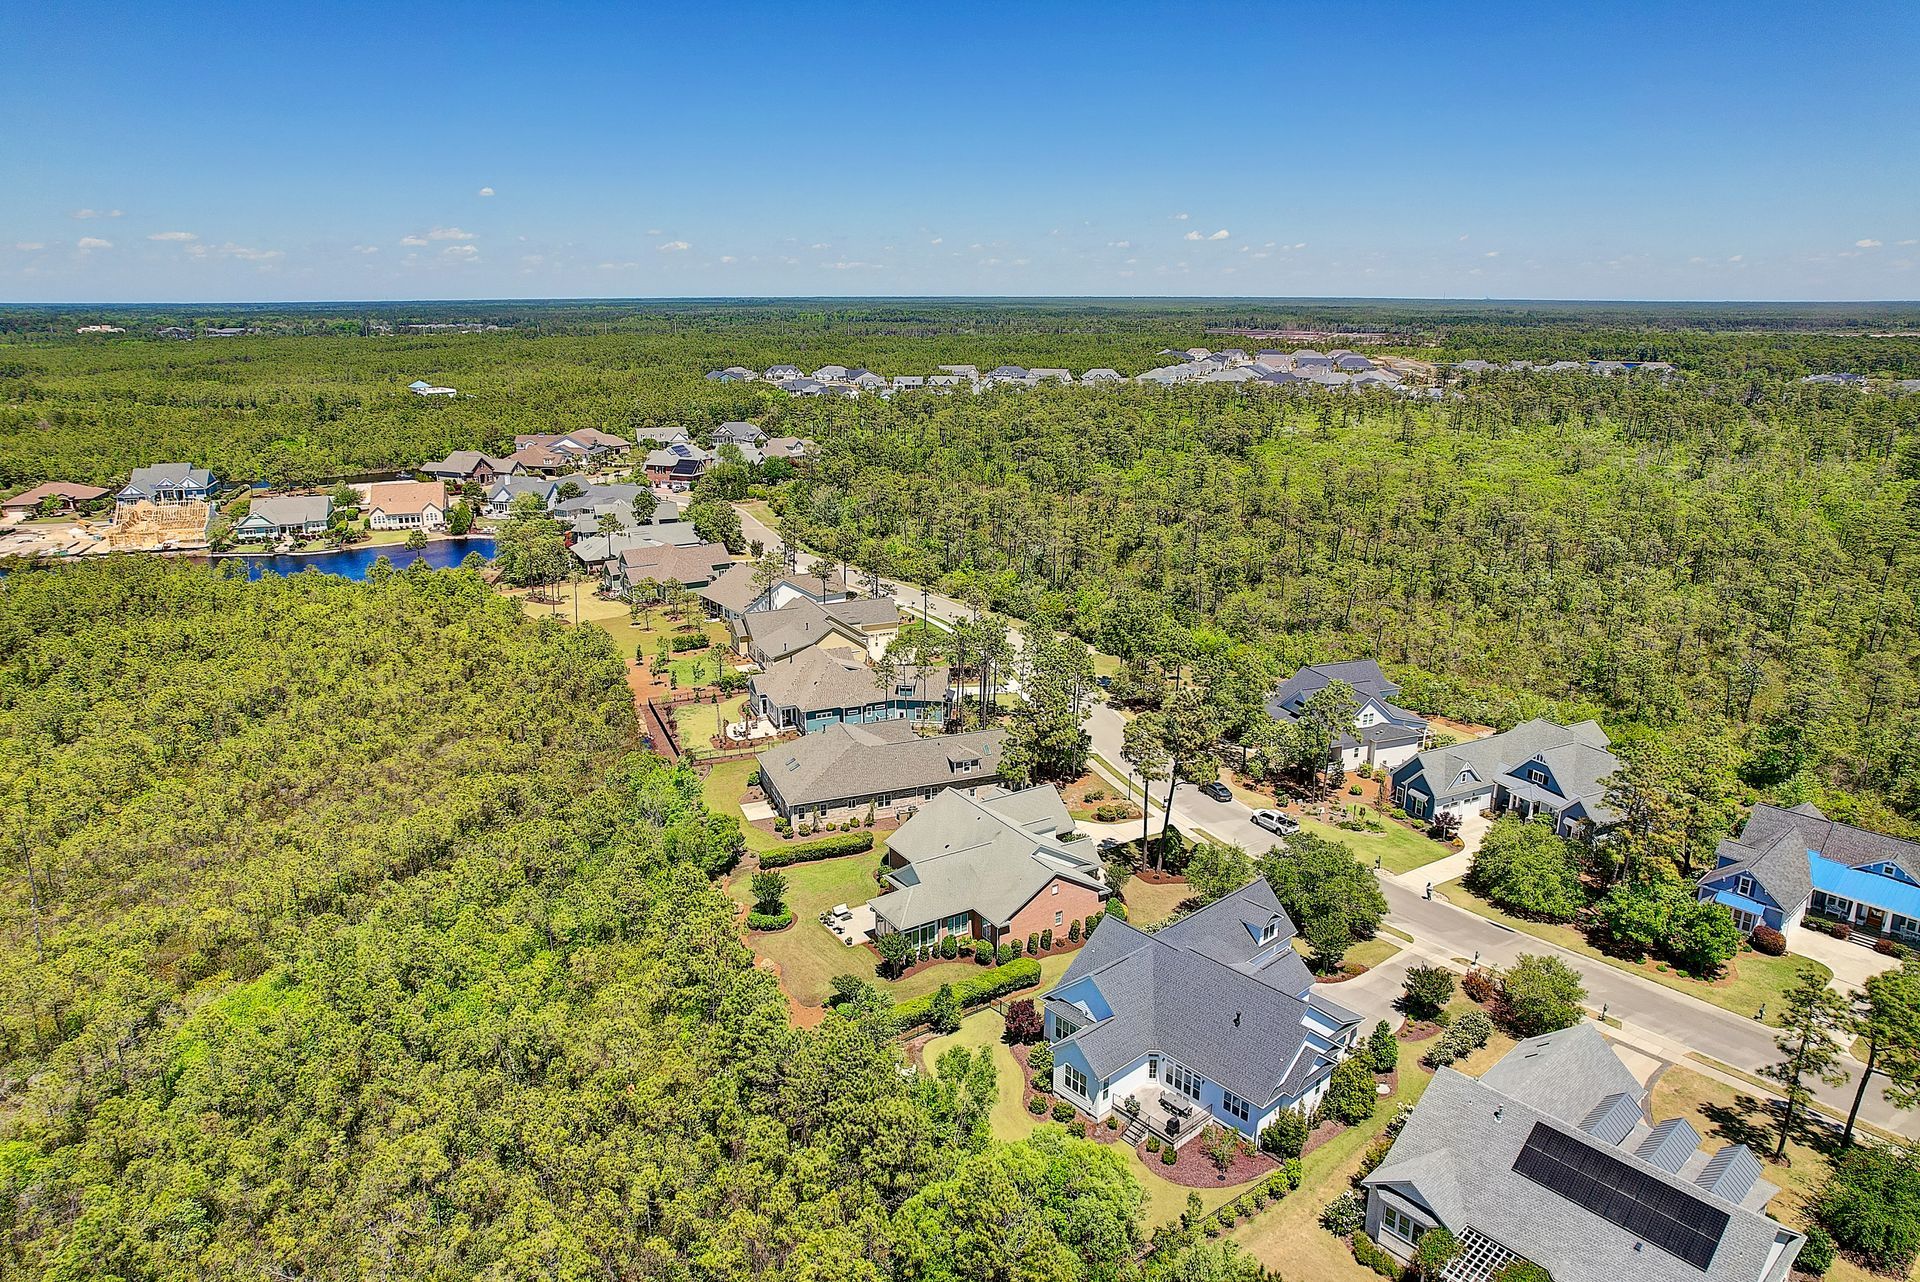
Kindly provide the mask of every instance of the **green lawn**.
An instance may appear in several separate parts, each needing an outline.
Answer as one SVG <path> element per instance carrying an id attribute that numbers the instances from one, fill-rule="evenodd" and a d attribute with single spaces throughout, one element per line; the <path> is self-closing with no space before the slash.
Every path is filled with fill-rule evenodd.
<path id="1" fill-rule="evenodd" d="M 1301 819 L 1302 830 L 1323 838 L 1340 841 L 1352 849 L 1363 863 L 1372 866 L 1377 857 L 1382 868 L 1391 873 L 1407 872 L 1455 853 L 1448 848 L 1383 817 L 1384 832 L 1349 831 L 1309 818 Z M 1379 813 L 1363 807 L 1369 814 Z"/>
<path id="2" fill-rule="evenodd" d="M 1805 974 L 1816 974 L 1823 982 L 1832 978 L 1830 969 L 1815 960 L 1791 955 L 1775 957 L 1745 950 L 1728 966 L 1719 980 L 1696 980 L 1653 960 L 1637 963 L 1606 955 L 1588 943 L 1581 933 L 1567 925 L 1527 921 L 1505 913 L 1470 893 L 1457 879 L 1435 887 L 1434 894 L 1483 917 L 1550 942 L 1750 1018 L 1764 1005 L 1768 1012 L 1768 1023 L 1776 1023 L 1787 991 Z"/>
<path id="3" fill-rule="evenodd" d="M 1129 923 L 1143 929 L 1169 918 L 1179 903 L 1193 894 L 1192 889 L 1184 882 L 1161 884 L 1150 884 L 1135 876 L 1129 878 L 1122 889 L 1122 899 L 1127 911 Z"/>
<path id="4" fill-rule="evenodd" d="M 1350 969 L 1366 968 L 1370 969 L 1384 963 L 1400 950 L 1400 944 L 1392 938 L 1376 937 L 1351 946 L 1343 958 L 1343 967 Z"/>
<path id="5" fill-rule="evenodd" d="M 743 719 L 748 696 L 742 694 L 724 700 L 717 705 L 706 701 L 676 705 L 673 710 L 673 717 L 682 752 L 698 757 L 715 753 L 708 740 L 721 731 L 725 723 L 735 723 Z M 742 774 L 740 792 L 744 793 L 746 777 Z"/>

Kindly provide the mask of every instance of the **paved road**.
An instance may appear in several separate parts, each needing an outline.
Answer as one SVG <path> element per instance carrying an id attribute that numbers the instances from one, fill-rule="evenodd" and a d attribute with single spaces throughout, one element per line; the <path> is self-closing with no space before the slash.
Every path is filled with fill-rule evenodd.
<path id="1" fill-rule="evenodd" d="M 1750 1073 L 1781 1058 L 1769 1027 L 1529 935 L 1519 933 L 1444 902 L 1425 899 L 1422 888 L 1385 874 L 1379 880 L 1389 905 L 1388 923 L 1414 937 L 1416 943 L 1398 954 L 1379 977 L 1365 976 L 1351 992 L 1358 1010 L 1375 1017 L 1383 987 L 1416 960 L 1448 961 L 1457 958 L 1504 965 L 1523 952 L 1557 955 L 1581 974 L 1592 1005 L 1622 1022 L 1622 1028 L 1611 1035 L 1669 1060 L 1683 1060 L 1688 1049 Z M 1220 803 L 1202 796 L 1193 785 L 1181 785 L 1174 794 L 1173 823 L 1188 835 L 1208 835 L 1260 854 L 1273 847 L 1274 837 L 1251 823 L 1251 808 L 1236 799 Z M 1111 706 L 1097 704 L 1087 725 L 1095 753 L 1123 773 L 1127 769 L 1120 753 L 1125 720 Z M 1920 1137 L 1920 1117 L 1887 1104 L 1879 1089 L 1869 1088 L 1861 1118 L 1887 1130 Z M 1844 1115 L 1855 1089 L 1851 1080 L 1843 1086 L 1814 1085 L 1816 1098 Z M 971 613 L 960 603 L 930 592 L 926 598 L 929 612 L 937 619 L 956 620 Z M 742 512 L 745 535 L 773 548 L 779 536 Z M 905 610 L 920 611 L 920 588 L 902 584 L 895 598 Z M 1161 822 L 1164 784 L 1155 787 L 1154 824 Z M 802 552 L 797 561 L 803 570 L 815 559 Z"/>

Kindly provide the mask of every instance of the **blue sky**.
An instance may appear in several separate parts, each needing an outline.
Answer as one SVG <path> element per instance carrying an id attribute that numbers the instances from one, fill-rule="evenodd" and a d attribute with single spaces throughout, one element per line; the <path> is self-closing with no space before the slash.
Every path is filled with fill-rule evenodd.
<path id="1" fill-rule="evenodd" d="M 1379 296 L 1683 299 L 1915 299 L 1920 292 L 1920 96 L 1912 92 L 1920 3 L 1805 4 L 1409 5 L 514 5 L 157 6 L 30 3 L 0 6 L 0 75 L 9 103 L 0 132 L 0 299 L 78 301 L 909 294 Z"/>

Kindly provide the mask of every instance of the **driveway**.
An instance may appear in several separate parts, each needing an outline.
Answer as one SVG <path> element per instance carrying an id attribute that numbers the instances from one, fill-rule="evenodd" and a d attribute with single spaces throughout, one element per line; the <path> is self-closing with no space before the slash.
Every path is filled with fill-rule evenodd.
<path id="1" fill-rule="evenodd" d="M 1459 832 L 1464 849 L 1434 862 L 1395 876 L 1402 885 L 1424 892 L 1424 887 L 1430 883 L 1436 886 L 1464 875 L 1493 821 L 1481 812 L 1475 812 L 1462 821 Z"/>
<path id="2" fill-rule="evenodd" d="M 1869 977 L 1897 967 L 1898 961 L 1852 941 L 1835 939 L 1829 935 L 1800 926 L 1794 929 L 1788 940 L 1789 948 L 1792 953 L 1810 958 L 1828 966 L 1833 972 L 1832 987 L 1842 992 L 1861 989 Z"/>

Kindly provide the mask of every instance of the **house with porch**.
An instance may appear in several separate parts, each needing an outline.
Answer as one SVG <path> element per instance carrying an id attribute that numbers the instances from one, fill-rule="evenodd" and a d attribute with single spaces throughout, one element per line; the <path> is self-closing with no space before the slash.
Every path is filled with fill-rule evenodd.
<path id="1" fill-rule="evenodd" d="M 498 479 L 520 474 L 523 470 L 519 463 L 510 458 L 494 457 L 479 451 L 461 450 L 451 452 L 444 460 L 424 462 L 419 469 L 424 476 L 450 484 L 460 485 L 471 482 L 486 486 Z"/>
<path id="2" fill-rule="evenodd" d="M 712 465 L 715 455 L 690 442 L 681 442 L 650 451 L 644 460 L 643 470 L 650 484 L 663 484 L 678 489 L 687 489 Z"/>
<path id="3" fill-rule="evenodd" d="M 1341 736 L 1331 749 L 1342 770 L 1351 772 L 1363 763 L 1390 771 L 1413 757 L 1428 740 L 1428 725 L 1420 716 L 1393 703 L 1401 688 L 1386 678 L 1373 658 L 1303 667 L 1281 684 L 1268 698 L 1266 710 L 1276 721 L 1293 722 L 1310 697 L 1338 681 L 1352 688 L 1356 701 L 1355 733 Z"/>
<path id="4" fill-rule="evenodd" d="M 821 583 L 817 578 L 798 576 L 783 576 L 764 586 L 758 581 L 757 566 L 749 562 L 742 562 L 730 568 L 700 594 L 709 614 L 727 623 L 738 647 L 745 636 L 745 617 L 754 612 L 778 610 L 799 600 L 821 605 L 848 600 L 850 594 L 843 588 Z"/>
<path id="5" fill-rule="evenodd" d="M 737 628 L 739 648 L 754 662 L 766 666 L 815 646 L 871 662 L 878 662 L 899 632 L 902 617 L 892 599 L 883 597 L 849 598 L 822 604 L 802 596 L 776 609 L 745 613 Z"/>
<path id="6" fill-rule="evenodd" d="M 888 890 L 870 901 L 875 938 L 899 932 L 918 948 L 950 936 L 997 945 L 1048 931 L 1062 938 L 1074 923 L 1100 912 L 1111 893 L 1094 842 L 1073 838 L 1074 824 L 1058 791 L 1047 784 L 1015 791 L 997 787 L 944 788 L 926 802 L 889 838 L 885 877 Z M 933 744 L 981 736 L 959 735 L 925 740 Z"/>
<path id="7" fill-rule="evenodd" d="M 217 491 L 216 480 L 208 469 L 182 463 L 165 463 L 134 468 L 129 481 L 116 495 L 118 505 L 131 505 L 144 502 L 162 505 L 170 505 L 212 501 Z"/>
<path id="8" fill-rule="evenodd" d="M 75 483 L 52 481 L 31 487 L 0 502 L 0 513 L 34 515 L 44 504 L 63 514 L 75 513 L 82 507 L 103 498 L 110 492 L 104 488 Z"/>
<path id="9" fill-rule="evenodd" d="M 1755 805 L 1739 835 L 1722 841 L 1716 851 L 1717 865 L 1699 880 L 1699 896 L 1726 905 L 1744 934 L 1763 924 L 1789 935 L 1809 916 L 1850 926 L 1853 938 L 1869 945 L 1883 937 L 1920 945 L 1920 844 L 1829 820 L 1812 802 L 1786 809 L 1764 804 Z"/>
<path id="10" fill-rule="evenodd" d="M 863 724 L 896 720 L 936 724 L 944 721 L 949 697 L 946 669 L 898 664 L 890 683 L 882 683 L 880 672 L 856 656 L 821 647 L 810 647 L 793 656 L 767 664 L 764 670 L 749 677 L 747 711 L 783 732 L 815 733 L 837 724 Z"/>
<path id="11" fill-rule="evenodd" d="M 1045 1034 L 1053 1049 L 1055 1090 L 1098 1121 L 1119 1110 L 1133 1140 L 1151 1132 L 1178 1147 L 1214 1122 L 1254 1138 L 1286 1108 L 1309 1113 L 1324 1094 L 1335 1066 L 1356 1045 L 1361 1017 L 1318 993 L 1312 976 L 1293 948 L 1295 928 L 1263 878 L 1150 935 L 1114 917 L 1105 918 L 1043 1002 Z"/>
<path id="12" fill-rule="evenodd" d="M 524 495 L 532 495 L 546 511 L 552 511 L 558 502 L 559 482 L 552 477 L 531 475 L 508 475 L 494 481 L 486 489 L 484 511 L 489 517 L 500 518 L 509 516 L 514 499 Z"/>
<path id="13" fill-rule="evenodd" d="M 1461 1251 L 1439 1276 L 1446 1282 L 1485 1282 L 1514 1261 L 1529 1260 L 1557 1282 L 1786 1282 L 1806 1238 L 1763 1213 L 1778 1189 L 1761 1179 L 1761 1162 L 1741 1143 L 1703 1150 L 1701 1137 L 1683 1117 L 1656 1122 L 1647 1112 L 1649 1094 L 1592 1023 L 1521 1041 L 1479 1079 L 1441 1067 L 1381 1163 L 1362 1182 L 1367 1194 L 1366 1231 L 1380 1247 L 1402 1261 L 1414 1260 L 1422 1235 L 1443 1228 L 1456 1237 Z"/>
<path id="14" fill-rule="evenodd" d="M 285 536 L 314 537 L 325 533 L 332 514 L 332 497 L 323 494 L 267 496 L 252 500 L 247 514 L 234 524 L 234 537 L 240 540 L 270 540 Z"/>
<path id="15" fill-rule="evenodd" d="M 448 504 L 445 487 L 442 482 L 395 481 L 374 483 L 369 486 L 366 508 L 368 528 L 375 530 L 435 530 L 445 527 Z"/>
<path id="16" fill-rule="evenodd" d="M 1614 818 L 1604 804 L 1605 781 L 1619 769 L 1618 759 L 1608 750 L 1609 737 L 1593 720 L 1566 726 L 1535 718 L 1498 735 L 1423 751 L 1391 772 L 1391 797 L 1410 818 L 1431 823 L 1446 815 L 1460 820 L 1482 811 L 1549 817 L 1556 833 L 1585 840 Z"/>
<path id="17" fill-rule="evenodd" d="M 958 735 L 923 735 L 907 720 L 861 725 L 835 724 L 816 734 L 778 744 L 757 757 L 762 792 L 780 816 L 791 821 L 809 819 L 824 823 L 864 817 L 871 808 L 879 819 L 911 815 L 948 789 L 972 791 L 995 786 L 1005 732 L 994 730 Z"/>
<path id="18" fill-rule="evenodd" d="M 696 590 L 707 585 L 732 562 L 731 555 L 722 544 L 702 543 L 684 547 L 648 541 L 648 545 L 623 549 L 605 563 L 608 591 L 630 601 L 636 591 L 656 596 L 661 587 L 671 582 Z"/>

